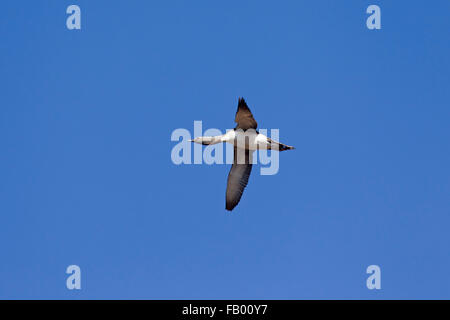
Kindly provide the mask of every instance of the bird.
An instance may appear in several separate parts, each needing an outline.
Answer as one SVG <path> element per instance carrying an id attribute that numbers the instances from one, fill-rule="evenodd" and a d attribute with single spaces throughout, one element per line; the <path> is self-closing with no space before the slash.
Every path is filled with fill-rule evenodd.
<path id="1" fill-rule="evenodd" d="M 238 105 L 235 117 L 235 121 L 237 124 L 235 128 L 222 135 L 216 136 L 204 136 L 195 138 L 188 141 L 204 145 L 210 145 L 220 143 L 231 143 L 234 147 L 234 154 L 233 163 L 228 175 L 226 193 L 226 201 L 225 206 L 226 210 L 231 211 L 235 208 L 240 201 L 244 190 L 246 188 L 252 170 L 253 156 L 253 152 L 258 149 L 283 151 L 295 149 L 293 147 L 273 140 L 257 131 L 257 123 L 244 98 L 240 97 L 238 100 Z"/>

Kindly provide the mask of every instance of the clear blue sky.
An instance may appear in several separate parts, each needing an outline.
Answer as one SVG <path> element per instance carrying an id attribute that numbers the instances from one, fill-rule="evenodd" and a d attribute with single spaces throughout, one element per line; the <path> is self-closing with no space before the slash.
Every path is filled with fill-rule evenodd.
<path id="1" fill-rule="evenodd" d="M 450 298 L 450 147 L 450 1 L 440 1 L 208 1 L 7 1 L 0 4 L 0 298 L 118 299 L 155 298 L 219 299 L 264 298 L 272 299 L 419 298 Z M 204 128 L 232 128 L 238 97 L 244 95 L 261 128 L 280 128 L 280 140 L 297 148 L 280 154 L 280 172 L 275 176 L 260 176 L 255 168 L 242 200 L 231 214 L 225 211 L 225 191 L 229 165 L 174 165 L 171 161 L 171 132 L 177 128 L 193 129 L 193 120 L 203 120 Z M 66 7 L 72 3 L 82 7 L 82 30 L 69 32 L 66 27 Z M 66 266 L 74 264 L 82 267 L 82 291 L 66 289 Z M 366 7 L 372 3 L 381 6 L 382 30 L 369 31 L 366 27 Z M 366 267 L 372 264 L 381 266 L 381 291 L 366 289 Z"/>

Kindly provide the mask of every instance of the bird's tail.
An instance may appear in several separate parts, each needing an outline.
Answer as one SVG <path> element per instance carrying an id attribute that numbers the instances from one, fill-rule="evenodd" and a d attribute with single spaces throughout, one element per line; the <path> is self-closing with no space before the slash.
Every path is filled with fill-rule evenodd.
<path id="1" fill-rule="evenodd" d="M 292 146 L 289 146 L 281 143 L 277 143 L 279 144 L 279 151 L 289 150 L 296 149 Z"/>
<path id="2" fill-rule="evenodd" d="M 296 149 L 292 146 L 286 145 L 282 143 L 275 141 L 269 138 L 268 139 L 268 143 L 269 141 L 270 145 L 269 149 L 272 150 L 276 150 L 280 151 Z"/>

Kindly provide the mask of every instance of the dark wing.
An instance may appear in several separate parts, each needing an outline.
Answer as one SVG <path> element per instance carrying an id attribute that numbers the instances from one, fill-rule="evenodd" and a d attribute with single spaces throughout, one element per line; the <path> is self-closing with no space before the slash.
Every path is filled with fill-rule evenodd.
<path id="1" fill-rule="evenodd" d="M 239 98 L 238 107 L 236 114 L 235 121 L 237 123 L 237 127 L 235 128 L 239 128 L 245 131 L 246 130 L 250 128 L 256 129 L 257 127 L 257 123 L 253 117 L 253 116 L 244 99 L 243 98 Z"/>
<path id="2" fill-rule="evenodd" d="M 234 148 L 234 161 L 228 176 L 226 195 L 226 209 L 230 211 L 238 204 L 240 200 L 245 187 L 247 186 L 249 178 L 252 168 L 252 159 L 253 151 L 241 149 Z"/>

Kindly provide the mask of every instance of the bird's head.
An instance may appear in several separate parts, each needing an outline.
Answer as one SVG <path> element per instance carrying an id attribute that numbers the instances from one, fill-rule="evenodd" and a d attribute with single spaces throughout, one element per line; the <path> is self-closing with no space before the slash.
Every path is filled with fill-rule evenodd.
<path id="1" fill-rule="evenodd" d="M 201 144 L 203 143 L 203 138 L 201 137 L 196 137 L 198 138 L 191 139 L 188 141 Z"/>
<path id="2" fill-rule="evenodd" d="M 201 144 L 205 144 L 207 142 L 204 137 L 196 137 L 198 138 L 191 139 L 188 141 Z"/>

